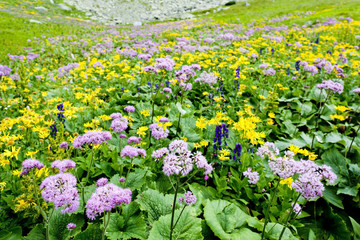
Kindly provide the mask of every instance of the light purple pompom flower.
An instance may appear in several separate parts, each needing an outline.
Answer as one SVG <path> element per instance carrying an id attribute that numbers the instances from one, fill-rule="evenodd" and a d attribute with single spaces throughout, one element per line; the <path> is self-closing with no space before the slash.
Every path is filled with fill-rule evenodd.
<path id="1" fill-rule="evenodd" d="M 356 88 L 352 91 L 355 93 L 359 93 L 360 92 L 360 88 Z"/>
<path id="2" fill-rule="evenodd" d="M 169 150 L 168 149 L 164 147 L 165 148 L 161 148 L 155 151 L 153 151 L 152 155 L 153 159 L 154 157 L 156 162 L 157 161 L 165 155 L 169 153 Z"/>
<path id="3" fill-rule="evenodd" d="M 57 168 L 61 174 L 67 170 L 72 168 L 73 170 L 76 166 L 76 163 L 74 161 L 70 160 L 66 159 L 68 160 L 56 160 L 51 164 L 51 168 Z"/>
<path id="4" fill-rule="evenodd" d="M 133 106 L 128 106 L 124 108 L 125 111 L 130 112 L 134 112 L 135 111 L 135 107 Z"/>
<path id="5" fill-rule="evenodd" d="M 334 82 L 330 80 L 322 80 L 324 81 L 320 84 L 315 85 L 320 89 L 325 89 L 333 91 L 335 93 L 341 94 L 343 91 L 344 86 L 342 84 L 335 82 Z"/>
<path id="6" fill-rule="evenodd" d="M 94 220 L 96 217 L 101 215 L 102 213 L 110 211 L 118 205 L 125 204 L 129 204 L 131 201 L 131 197 L 132 193 L 130 189 L 123 189 L 119 187 L 112 183 L 107 183 L 106 185 L 98 187 L 87 202 L 86 207 L 85 205 L 86 210 L 86 214 L 89 219 Z"/>
<path id="7" fill-rule="evenodd" d="M 108 183 L 108 179 L 106 178 L 101 178 L 97 180 L 96 185 L 98 187 L 100 187 L 106 185 Z"/>
<path id="8" fill-rule="evenodd" d="M 244 172 L 243 171 L 243 175 L 249 178 L 248 183 L 251 184 L 256 184 L 258 182 L 259 178 L 259 173 L 255 171 L 252 171 L 252 168 L 248 168 L 248 170 Z"/>
<path id="9" fill-rule="evenodd" d="M 24 169 L 21 174 L 21 175 L 25 175 L 29 173 L 31 169 L 35 168 L 40 169 L 44 167 L 44 163 L 43 165 L 39 160 L 33 159 L 27 159 L 22 162 L 22 168 Z"/>
<path id="10" fill-rule="evenodd" d="M 122 138 L 126 138 L 126 135 L 124 134 L 120 134 L 119 137 Z"/>
<path id="11" fill-rule="evenodd" d="M 117 119 L 122 117 L 122 114 L 120 113 L 112 113 L 110 116 L 111 119 Z"/>
<path id="12" fill-rule="evenodd" d="M 164 117 L 161 117 L 159 120 L 159 122 L 165 123 L 163 122 L 169 122 L 168 118 Z"/>
<path id="13" fill-rule="evenodd" d="M 60 144 L 60 148 L 65 149 L 69 148 L 68 147 L 68 143 L 65 141 Z"/>
<path id="14" fill-rule="evenodd" d="M 276 71 L 272 68 L 267 68 L 269 69 L 264 69 L 263 72 L 263 74 L 267 76 L 271 76 L 276 74 Z"/>
<path id="15" fill-rule="evenodd" d="M 72 223 L 70 223 L 66 226 L 69 231 L 74 230 L 72 229 L 76 228 L 76 224 Z"/>
<path id="16" fill-rule="evenodd" d="M 126 145 L 122 150 L 120 155 L 121 155 L 122 159 L 123 158 L 127 157 L 132 158 L 138 157 L 140 154 L 144 159 L 146 156 L 146 151 L 143 149 L 135 147 L 128 145 Z"/>
<path id="17" fill-rule="evenodd" d="M 179 200 L 180 203 L 184 203 L 189 206 L 190 206 L 196 203 L 197 199 L 195 195 L 190 191 L 188 191 L 184 193 L 184 197 L 180 197 Z"/>
<path id="18" fill-rule="evenodd" d="M 124 177 L 120 177 L 119 182 L 122 182 L 120 183 L 125 182 L 126 179 Z"/>
<path id="19" fill-rule="evenodd" d="M 167 138 L 168 134 L 169 134 L 169 130 L 167 129 L 165 129 L 165 130 L 156 123 L 154 123 L 150 125 L 149 128 L 151 130 L 151 134 L 154 138 L 158 140 L 158 139 L 162 139 Z"/>
<path id="20" fill-rule="evenodd" d="M 132 136 L 130 137 L 129 137 L 128 141 L 129 145 L 131 143 L 138 143 L 136 144 L 141 143 L 139 142 L 143 139 L 140 137 Z"/>
<path id="21" fill-rule="evenodd" d="M 111 126 L 110 127 L 117 133 L 119 133 L 127 129 L 128 127 L 128 122 L 127 118 L 123 117 L 122 117 L 114 119 L 111 123 Z"/>
<path id="22" fill-rule="evenodd" d="M 44 179 L 39 188 L 44 190 L 40 193 L 46 202 L 53 202 L 56 209 L 62 208 L 61 213 L 70 213 L 75 212 L 78 208 L 80 204 L 78 192 L 76 185 L 77 181 L 75 177 L 70 173 L 61 173 L 54 175 L 52 175 Z"/>

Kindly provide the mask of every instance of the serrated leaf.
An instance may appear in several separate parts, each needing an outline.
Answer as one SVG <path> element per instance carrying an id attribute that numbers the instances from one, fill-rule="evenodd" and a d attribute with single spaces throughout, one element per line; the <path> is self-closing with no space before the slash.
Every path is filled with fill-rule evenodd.
<path id="1" fill-rule="evenodd" d="M 102 238 L 102 232 L 99 226 L 99 225 L 94 224 L 90 222 L 86 230 L 85 231 L 80 233 L 76 236 L 75 236 L 74 240 L 98 240 Z"/>
<path id="2" fill-rule="evenodd" d="M 353 218 L 349 216 L 353 229 L 355 234 L 360 237 L 360 224 L 356 222 Z"/>
<path id="3" fill-rule="evenodd" d="M 82 224 L 83 226 L 84 220 L 82 214 L 62 214 L 59 210 L 55 210 L 49 222 L 49 236 L 50 240 L 63 240 L 67 239 L 70 235 L 75 233 L 76 232 L 80 231 Z M 74 223 L 76 224 L 76 228 L 70 232 L 66 227 L 68 223 Z"/>
<path id="4" fill-rule="evenodd" d="M 161 193 L 156 190 L 150 189 L 148 189 L 148 190 L 138 195 L 136 202 L 140 204 L 140 209 L 148 212 L 148 219 L 151 224 L 162 216 L 171 213 L 172 206 L 173 202 L 173 195 L 165 195 Z"/>
<path id="5" fill-rule="evenodd" d="M 268 235 L 267 235 L 270 239 L 275 240 L 279 239 L 281 233 L 284 227 L 283 225 L 276 223 L 271 222 L 267 224 L 266 228 L 265 232 L 266 231 Z M 286 228 L 282 237 L 282 239 L 292 240 L 296 240 L 297 238 L 293 236 L 293 235 L 289 229 L 290 228 Z"/>
<path id="6" fill-rule="evenodd" d="M 343 194 L 347 195 L 354 196 L 354 197 L 358 195 L 358 189 L 353 187 L 345 186 L 347 187 L 343 188 L 337 190 L 337 194 Z"/>
<path id="7" fill-rule="evenodd" d="M 203 239 L 202 233 L 201 223 L 201 219 L 196 217 L 196 212 L 194 208 L 190 207 L 186 207 L 182 214 L 173 231 L 173 239 L 181 240 L 196 239 Z M 170 232 L 171 214 L 160 217 L 158 221 L 154 222 L 153 227 L 150 232 L 148 240 L 158 240 L 160 239 L 165 240 L 170 239 Z M 180 209 L 175 211 L 174 221 L 175 223 L 180 214 L 181 210 Z"/>
<path id="8" fill-rule="evenodd" d="M 323 193 L 324 198 L 329 202 L 335 206 L 340 208 L 343 209 L 344 209 L 344 207 L 342 201 L 343 198 L 335 194 L 336 189 L 335 188 L 327 187 Z"/>
<path id="9" fill-rule="evenodd" d="M 37 224 L 29 233 L 24 239 L 27 240 L 42 240 L 46 238 L 45 235 L 45 228 L 43 224 Z"/>
<path id="10" fill-rule="evenodd" d="M 127 239 L 134 239 L 132 238 L 141 239 L 146 239 L 146 224 L 143 217 L 142 213 L 141 213 L 137 203 L 133 202 L 128 205 L 125 205 L 123 208 L 122 214 L 116 213 L 111 214 L 111 217 L 109 225 L 106 230 L 106 235 L 110 240 Z"/>
<path id="11" fill-rule="evenodd" d="M 130 188 L 131 190 L 140 189 L 145 183 L 146 170 L 145 170 L 138 168 L 134 170 L 136 171 L 130 173 L 125 182 L 125 184 L 126 188 Z"/>
<path id="12" fill-rule="evenodd" d="M 260 235 L 257 233 L 251 231 L 250 229 L 246 228 L 247 224 L 247 219 L 252 217 L 243 212 L 241 209 L 234 204 L 224 200 L 215 200 L 211 201 L 207 200 L 204 210 L 204 216 L 208 226 L 211 228 L 215 235 L 221 239 L 260 239 Z"/>

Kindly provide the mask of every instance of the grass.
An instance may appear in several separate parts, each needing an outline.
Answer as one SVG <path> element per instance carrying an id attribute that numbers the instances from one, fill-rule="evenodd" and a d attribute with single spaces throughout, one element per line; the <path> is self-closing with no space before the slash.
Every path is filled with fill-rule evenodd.
<path id="1" fill-rule="evenodd" d="M 252 0 L 254 1 L 249 0 L 250 6 L 245 6 L 245 2 L 239 2 L 228 9 L 215 13 L 211 13 L 207 15 L 201 15 L 202 18 L 210 18 L 231 23 L 247 23 L 257 19 L 272 18 L 284 15 L 290 13 L 312 11 L 316 11 L 316 13 L 307 17 L 306 20 L 308 21 L 326 18 L 329 17 L 339 17 L 337 16 L 351 17 L 354 19 L 360 19 L 360 0 Z M 293 19 L 292 21 L 296 23 L 300 20 Z M 200 13 L 197 14 L 199 17 Z"/>
<path id="2" fill-rule="evenodd" d="M 8 53 L 17 55 L 23 53 L 23 47 L 32 47 L 32 43 L 26 40 L 36 37 L 41 38 L 42 36 L 51 37 L 62 35 L 80 35 L 91 31 L 95 28 L 102 27 L 83 20 L 86 17 L 80 12 L 75 10 L 67 11 L 61 9 L 47 1 L 35 1 L 23 0 L 19 1 L 9 0 L 4 1 L 0 1 L 0 29 L 0 64 L 6 64 L 9 60 L 7 55 Z M 48 9 L 48 11 L 44 12 L 35 9 L 36 6 L 42 6 Z M 41 21 L 43 23 L 31 23 L 30 19 Z"/>
<path id="3" fill-rule="evenodd" d="M 70 35 L 83 34 L 95 28 L 103 28 L 101 24 L 94 25 L 86 24 L 80 20 L 85 18 L 85 14 L 76 10 L 68 11 L 62 10 L 48 1 L 34 0 L 0 0 L 0 11 L 1 15 L 0 20 L 0 47 L 0 64 L 5 64 L 8 60 L 7 54 L 21 54 L 24 46 L 31 47 L 27 40 L 34 37 L 40 37 L 43 35 L 49 37 L 61 35 Z M 345 17 L 349 16 L 357 20 L 360 20 L 360 0 L 253 0 L 249 0 L 250 6 L 246 7 L 244 2 L 240 2 L 220 12 L 204 15 L 205 11 L 194 13 L 200 18 L 211 18 L 215 20 L 231 23 L 247 23 L 257 19 L 272 18 L 295 12 L 316 11 L 316 13 L 303 18 L 294 18 L 286 21 L 286 23 L 303 23 L 306 21 L 312 21 L 329 17 L 343 16 Z M 35 6 L 42 6 L 48 9 L 46 13 L 36 10 Z M 30 19 L 41 20 L 43 24 L 30 23 Z M 59 0 L 55 3 L 61 3 Z"/>

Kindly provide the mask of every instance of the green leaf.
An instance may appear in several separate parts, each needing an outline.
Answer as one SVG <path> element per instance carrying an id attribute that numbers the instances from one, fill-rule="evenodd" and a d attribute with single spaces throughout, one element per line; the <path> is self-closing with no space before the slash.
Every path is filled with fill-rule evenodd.
<path id="1" fill-rule="evenodd" d="M 301 115 L 305 115 L 306 116 L 310 114 L 311 112 L 312 114 L 312 106 L 313 106 L 311 102 L 306 102 L 302 104 L 299 104 L 301 111 L 300 110 Z"/>
<path id="2" fill-rule="evenodd" d="M 102 238 L 102 232 L 98 225 L 91 223 L 90 222 L 87 228 L 84 232 L 82 232 L 75 237 L 74 240 L 98 240 Z"/>
<path id="3" fill-rule="evenodd" d="M 55 210 L 50 220 L 49 225 L 49 234 L 50 240 L 63 240 L 67 239 L 70 235 L 70 233 L 74 234 L 72 233 L 79 231 L 84 222 L 82 214 L 62 214 L 59 210 Z M 67 228 L 67 224 L 71 223 L 71 222 L 76 224 L 77 225 L 75 229 L 70 232 Z"/>
<path id="4" fill-rule="evenodd" d="M 10 227 L 12 228 L 0 231 L 0 240 L 17 240 L 21 239 L 22 235 L 22 228 L 20 226 L 16 226 L 14 227 Z"/>
<path id="5" fill-rule="evenodd" d="M 178 110 L 181 114 L 181 115 L 185 115 L 186 114 L 186 110 L 182 109 L 181 103 L 179 101 L 178 103 L 177 101 L 176 106 Z"/>
<path id="6" fill-rule="evenodd" d="M 203 239 L 202 233 L 201 223 L 201 219 L 196 217 L 196 212 L 194 208 L 190 207 L 186 207 L 183 212 L 180 218 L 173 231 L 173 239 L 181 240 L 198 239 Z M 171 214 L 160 217 L 159 220 L 154 223 L 153 227 L 150 232 L 148 240 L 158 240 L 160 239 L 165 240 L 170 239 L 170 232 Z M 180 214 L 181 210 L 176 210 L 174 217 L 174 221 L 175 223 Z"/>
<path id="7" fill-rule="evenodd" d="M 282 229 L 283 231 L 284 226 L 280 224 L 271 222 L 269 223 L 268 223 L 265 230 L 267 233 L 269 238 L 275 240 L 279 239 Z M 282 239 L 293 240 L 297 239 L 296 236 L 295 238 L 289 229 L 290 228 L 286 228 L 282 237 Z"/>
<path id="8" fill-rule="evenodd" d="M 312 229 L 309 230 L 308 240 L 316 240 L 316 236 Z"/>
<path id="9" fill-rule="evenodd" d="M 335 206 L 339 208 L 344 209 L 344 207 L 342 203 L 342 197 L 338 196 L 335 192 L 336 190 L 335 188 L 327 187 L 323 193 L 324 198 L 329 202 Z"/>
<path id="10" fill-rule="evenodd" d="M 151 224 L 162 216 L 171 213 L 174 195 L 165 195 L 161 193 L 156 190 L 150 189 L 148 189 L 148 190 L 138 195 L 137 200 L 135 200 L 139 203 L 141 211 L 142 210 L 148 212 L 148 219 Z"/>
<path id="11" fill-rule="evenodd" d="M 138 168 L 134 170 L 136 171 L 130 173 L 125 182 L 126 183 L 126 187 L 132 189 L 130 190 L 140 189 L 145 184 L 145 180 L 146 172 L 148 171 Z"/>
<path id="12" fill-rule="evenodd" d="M 211 228 L 215 235 L 221 239 L 260 239 L 260 235 L 257 233 L 251 231 L 250 229 L 246 228 L 247 224 L 247 220 L 252 217 L 243 212 L 241 209 L 234 204 L 224 200 L 215 200 L 211 201 L 207 200 L 205 205 L 204 212 L 204 216 L 208 226 Z"/>
<path id="13" fill-rule="evenodd" d="M 351 222 L 355 235 L 359 236 L 360 238 L 360 224 L 356 222 L 353 218 L 349 216 Z"/>
<path id="14" fill-rule="evenodd" d="M 123 207 L 122 214 L 116 213 L 111 214 L 111 217 L 109 225 L 106 230 L 106 236 L 111 240 L 124 239 L 124 240 L 133 238 L 140 239 L 146 239 L 146 223 L 137 203 L 132 201 L 130 204 Z"/>
<path id="15" fill-rule="evenodd" d="M 337 194 L 343 194 L 347 195 L 354 196 L 354 197 L 358 195 L 358 189 L 353 187 L 345 186 L 347 187 L 343 188 L 337 190 Z"/>
<path id="16" fill-rule="evenodd" d="M 346 164 L 347 160 L 336 148 L 332 148 L 332 149 L 327 150 L 322 156 L 321 158 L 323 163 L 332 167 L 332 169 L 337 176 L 340 177 L 340 175 L 347 177 L 349 176 L 349 172 L 348 172 Z"/>
<path id="17" fill-rule="evenodd" d="M 45 228 L 43 224 L 37 224 L 29 233 L 24 239 L 27 240 L 42 240 L 46 238 L 45 236 L 46 230 L 45 232 Z"/>

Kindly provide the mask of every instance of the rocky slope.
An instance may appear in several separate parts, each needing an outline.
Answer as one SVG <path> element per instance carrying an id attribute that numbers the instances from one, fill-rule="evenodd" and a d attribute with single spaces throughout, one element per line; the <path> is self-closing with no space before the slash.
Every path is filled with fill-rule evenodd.
<path id="1" fill-rule="evenodd" d="M 168 20 L 173 19 L 180 19 L 191 18 L 192 16 L 191 12 L 210 9 L 222 6 L 230 2 L 236 2 L 229 0 L 64 0 L 67 4 L 75 6 L 78 10 L 85 11 L 89 18 L 100 21 L 106 24 L 132 24 L 139 25 L 143 22 Z"/>

